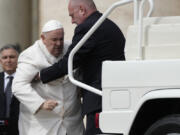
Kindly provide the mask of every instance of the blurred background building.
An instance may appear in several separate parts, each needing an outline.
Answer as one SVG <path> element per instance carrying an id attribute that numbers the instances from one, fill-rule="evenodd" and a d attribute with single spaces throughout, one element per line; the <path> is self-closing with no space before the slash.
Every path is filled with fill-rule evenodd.
<path id="1" fill-rule="evenodd" d="M 42 27 L 44 23 L 51 19 L 56 19 L 62 22 L 65 29 L 65 40 L 71 40 L 73 35 L 75 25 L 71 25 L 71 19 L 68 14 L 67 6 L 68 4 L 68 0 L 0 0 L 0 18 L 1 16 L 0 23 L 0 47 L 4 46 L 4 45 L 9 43 L 14 44 L 20 44 L 22 49 L 22 50 L 26 48 L 32 44 L 35 40 L 39 39 L 40 32 Z M 131 4 L 125 5 L 118 8 L 109 16 L 115 23 L 119 25 L 125 35 L 126 35 L 126 31 L 128 26 L 133 23 L 133 3 Z M 154 0 L 155 4 L 154 12 L 153 12 L 152 16 L 180 16 L 180 0 Z M 99 11 L 103 12 L 115 2 L 120 1 L 121 0 L 93 0 L 96 4 Z M 149 9 L 147 3 L 145 10 Z"/>

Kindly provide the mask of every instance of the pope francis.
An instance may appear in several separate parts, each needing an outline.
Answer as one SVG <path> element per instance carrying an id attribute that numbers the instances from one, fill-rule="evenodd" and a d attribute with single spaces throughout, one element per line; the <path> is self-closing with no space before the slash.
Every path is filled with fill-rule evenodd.
<path id="1" fill-rule="evenodd" d="M 20 135 L 83 135 L 84 131 L 83 120 L 82 121 L 81 111 L 80 100 L 77 95 L 76 86 L 70 83 L 67 76 L 64 77 L 46 84 L 42 84 L 41 82 L 35 83 L 32 82 L 33 78 L 40 70 L 53 64 L 63 57 L 68 47 L 68 43 L 64 43 L 64 31 L 60 21 L 52 20 L 47 22 L 44 26 L 42 30 L 41 39 L 35 42 L 35 43 L 20 54 L 18 62 L 18 65 L 12 87 L 13 94 L 17 97 L 20 102 L 19 130 Z"/>

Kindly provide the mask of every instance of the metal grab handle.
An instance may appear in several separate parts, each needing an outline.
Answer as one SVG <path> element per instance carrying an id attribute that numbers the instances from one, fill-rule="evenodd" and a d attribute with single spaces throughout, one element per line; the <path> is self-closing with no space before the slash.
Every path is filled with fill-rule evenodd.
<path id="1" fill-rule="evenodd" d="M 153 11 L 154 7 L 154 1 L 153 0 L 149 0 L 150 9 L 149 10 L 146 17 L 150 17 Z"/>
<path id="2" fill-rule="evenodd" d="M 134 0 L 134 24 L 138 24 L 139 18 L 139 6 L 140 0 Z M 147 17 L 149 17 L 151 15 L 154 8 L 154 1 L 152 0 L 148 0 L 149 2 L 150 8 L 146 16 Z"/>
<path id="3" fill-rule="evenodd" d="M 110 8 L 107 9 L 107 10 L 95 24 L 85 35 L 72 50 L 70 53 L 68 60 L 68 73 L 70 81 L 74 84 L 80 87 L 92 92 L 101 96 L 102 96 L 102 91 L 98 89 L 92 87 L 88 85 L 74 79 L 73 74 L 73 59 L 74 55 L 86 41 L 93 33 L 103 22 L 110 13 L 117 7 L 121 5 L 127 4 L 131 2 L 133 2 L 133 0 L 122 0 L 119 2 L 114 3 Z"/>
<path id="4" fill-rule="evenodd" d="M 142 0 L 140 4 L 139 12 L 139 16 L 138 29 L 138 44 L 139 48 L 138 51 L 139 57 L 138 55 L 137 60 L 142 60 L 143 56 L 142 42 L 143 36 L 143 16 L 144 4 L 146 0 Z M 150 9 L 147 15 L 147 17 L 151 15 L 149 14 L 151 14 L 154 7 L 154 5 L 153 0 L 149 0 L 150 5 Z"/>

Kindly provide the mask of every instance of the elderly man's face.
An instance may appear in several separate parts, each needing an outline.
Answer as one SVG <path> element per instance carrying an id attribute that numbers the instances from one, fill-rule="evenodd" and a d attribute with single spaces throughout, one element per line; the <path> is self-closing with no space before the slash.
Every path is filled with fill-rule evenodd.
<path id="1" fill-rule="evenodd" d="M 51 54 L 56 57 L 57 57 L 62 53 L 64 44 L 64 33 L 63 29 L 59 29 L 52 31 L 48 32 L 44 35 L 41 35 L 41 39 L 42 37 L 43 42 L 46 46 L 46 47 L 50 53 Z"/>
<path id="2" fill-rule="evenodd" d="M 17 52 L 13 49 L 9 48 L 10 49 L 6 49 L 1 52 L 0 57 L 0 62 L 4 71 L 9 74 L 13 74 L 16 70 L 17 64 L 18 56 Z"/>
<path id="3" fill-rule="evenodd" d="M 83 23 L 86 18 L 85 14 L 85 10 L 83 6 L 84 5 L 74 5 L 70 0 L 68 7 L 69 15 L 71 18 L 72 25 L 73 24 L 77 24 L 78 25 L 82 23 Z"/>

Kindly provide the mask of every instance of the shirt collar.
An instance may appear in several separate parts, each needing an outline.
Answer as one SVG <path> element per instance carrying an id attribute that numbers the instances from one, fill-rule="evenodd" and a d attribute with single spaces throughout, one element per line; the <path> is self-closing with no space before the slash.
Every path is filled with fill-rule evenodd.
<path id="1" fill-rule="evenodd" d="M 53 64 L 57 62 L 59 62 L 57 61 L 61 59 L 63 55 L 62 56 L 63 52 L 58 56 L 60 57 L 56 57 L 51 54 L 50 53 L 46 47 L 46 46 L 43 42 L 41 38 L 39 41 L 38 39 L 38 43 L 40 47 L 40 49 L 41 49 L 43 53 L 46 57 L 49 63 Z M 64 49 L 63 48 L 63 50 L 64 50 Z"/>
<path id="2" fill-rule="evenodd" d="M 13 76 L 14 78 L 15 74 L 16 73 L 14 73 L 10 75 L 8 73 L 4 72 L 5 76 L 4 77 L 6 78 L 10 76 Z"/>

